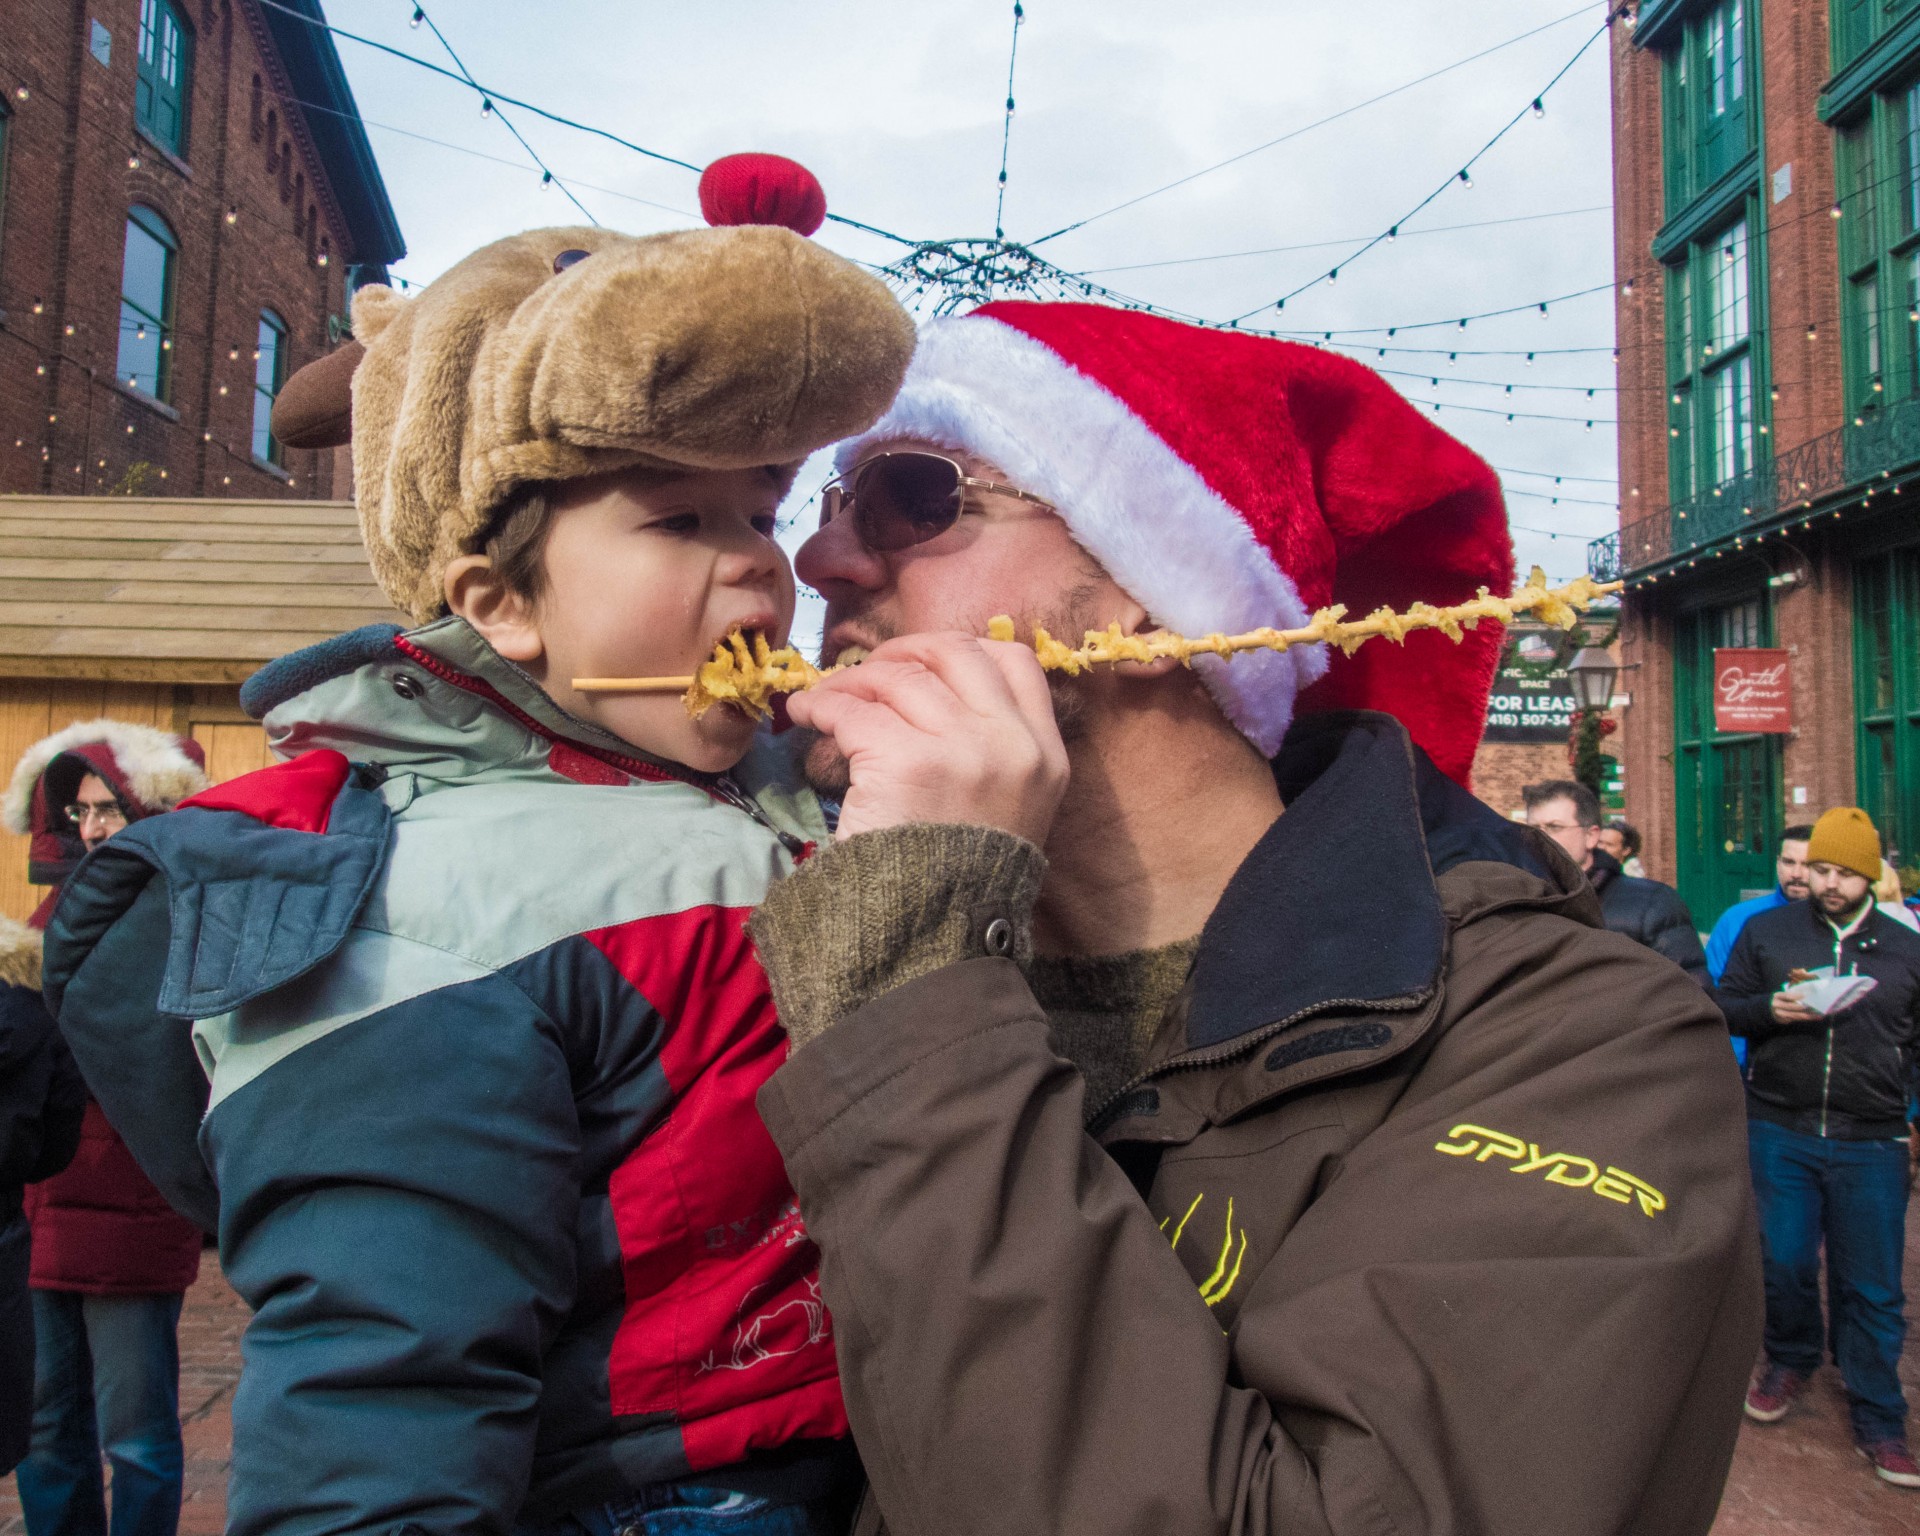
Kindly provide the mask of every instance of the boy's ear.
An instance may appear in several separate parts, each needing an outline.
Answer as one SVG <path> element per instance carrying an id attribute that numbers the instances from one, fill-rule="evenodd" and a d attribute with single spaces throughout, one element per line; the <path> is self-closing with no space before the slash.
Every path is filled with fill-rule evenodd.
<path id="1" fill-rule="evenodd" d="M 486 555 L 475 554 L 458 557 L 448 565 L 442 582 L 448 611 L 466 620 L 503 659 L 524 664 L 537 663 L 544 655 L 544 643 L 537 624 L 534 604 L 502 581 Z"/>

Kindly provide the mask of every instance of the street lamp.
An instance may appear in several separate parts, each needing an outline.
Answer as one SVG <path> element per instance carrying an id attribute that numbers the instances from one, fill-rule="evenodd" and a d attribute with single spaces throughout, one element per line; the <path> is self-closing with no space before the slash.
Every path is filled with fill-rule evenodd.
<path id="1" fill-rule="evenodd" d="M 1619 666 L 1605 649 L 1588 645 L 1576 652 L 1567 667 L 1577 703 L 1582 711 L 1605 711 L 1610 707 L 1619 670 Z"/>

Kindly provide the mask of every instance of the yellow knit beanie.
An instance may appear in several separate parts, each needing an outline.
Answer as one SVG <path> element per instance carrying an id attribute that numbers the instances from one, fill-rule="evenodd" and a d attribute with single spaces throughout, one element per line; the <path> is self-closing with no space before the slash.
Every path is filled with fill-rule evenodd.
<path id="1" fill-rule="evenodd" d="M 1878 878 L 1881 866 L 1881 848 L 1879 834 L 1864 810 L 1854 807 L 1840 807 L 1827 810 L 1816 823 L 1808 846 L 1807 859 L 1809 863 L 1827 863 L 1850 870 L 1871 881 Z"/>

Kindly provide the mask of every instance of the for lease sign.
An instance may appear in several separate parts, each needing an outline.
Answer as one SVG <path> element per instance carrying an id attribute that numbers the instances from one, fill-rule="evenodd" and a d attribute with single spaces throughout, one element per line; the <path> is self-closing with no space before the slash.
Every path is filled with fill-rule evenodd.
<path id="1" fill-rule="evenodd" d="M 1789 733 L 1792 729 L 1791 693 L 1787 650 L 1769 648 L 1721 648 L 1714 651 L 1714 688 L 1715 728 L 1720 733 Z"/>
<path id="2" fill-rule="evenodd" d="M 1577 705 L 1564 665 L 1566 638 L 1559 630 L 1518 623 L 1509 627 L 1506 645 L 1489 700 L 1485 737 L 1489 741 L 1542 743 L 1567 740 Z"/>

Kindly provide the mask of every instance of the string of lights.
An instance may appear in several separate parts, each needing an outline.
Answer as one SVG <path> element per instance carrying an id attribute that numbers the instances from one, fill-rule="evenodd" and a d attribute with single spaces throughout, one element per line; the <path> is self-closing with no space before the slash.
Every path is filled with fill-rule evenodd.
<path id="1" fill-rule="evenodd" d="M 467 78 L 405 51 L 331 24 L 275 0 L 258 0 L 259 4 L 282 13 L 302 23 L 420 68 L 476 92 L 485 102 L 512 106 L 555 124 L 605 140 L 641 156 L 699 174 L 703 168 L 679 157 L 646 147 L 598 125 L 583 122 Z M 917 243 L 909 238 L 829 210 L 826 220 L 866 232 L 907 247 Z"/>
<path id="2" fill-rule="evenodd" d="M 1073 275 L 1082 277 L 1216 262 L 1243 258 L 1349 246 L 1366 236 L 1350 236 L 1299 244 L 1234 251 L 1193 257 L 1168 259 L 1114 266 L 1079 269 Z M 1434 226 L 1399 232 L 1402 239 L 1600 213 L 1612 211 L 1611 205 L 1596 205 L 1590 207 Z"/>
<path id="3" fill-rule="evenodd" d="M 542 173 L 541 186 L 557 185 L 568 199 L 592 225 L 599 228 L 600 222 L 563 181 L 557 181 L 552 170 L 506 115 L 483 93 L 483 115 L 493 116 L 509 131 Z M 463 78 L 477 90 L 478 84 L 443 32 L 424 9 L 423 4 L 414 3 L 409 25 L 416 28 L 424 24 L 443 47 Z"/>
<path id="4" fill-rule="evenodd" d="M 1001 160 L 999 169 L 995 219 L 995 239 L 1004 239 L 1004 206 L 1008 181 L 1008 169 L 1011 131 L 1015 109 L 1014 83 L 1019 39 L 1025 15 L 1021 0 L 1014 0 L 1012 38 L 1010 49 Z"/>
<path id="5" fill-rule="evenodd" d="M 1548 316 L 1552 305 L 1612 291 L 1613 285 L 1610 281 L 1573 292 L 1503 308 L 1443 319 L 1399 324 L 1392 326 L 1342 327 L 1320 332 L 1321 339 L 1332 340 L 1341 336 L 1382 333 L 1392 338 L 1400 332 L 1447 328 L 1467 329 L 1471 322 L 1530 312 Z M 1297 340 L 1312 339 L 1312 332 L 1275 331 L 1270 333 Z"/>
<path id="6" fill-rule="evenodd" d="M 1328 115 L 1265 142 L 1089 216 L 1083 217 L 1029 243 L 1032 249 L 1091 224 L 1321 128 L 1555 28 L 1590 10 L 1597 0 L 1588 0 L 1569 12 L 1490 47 Z"/>
<path id="7" fill-rule="evenodd" d="M 1384 231 L 1373 237 L 1326 273 L 1298 286 L 1277 299 L 1236 317 L 1236 321 L 1244 321 L 1269 309 L 1282 310 L 1288 301 L 1323 281 L 1336 281 L 1342 267 L 1351 265 L 1381 246 L 1397 239 L 1399 227 L 1410 221 L 1455 185 L 1471 190 L 1473 183 L 1470 170 L 1526 118 L 1544 116 L 1546 98 L 1595 43 L 1607 34 L 1615 20 L 1626 13 L 1628 7 L 1622 6 L 1617 10 L 1610 8 L 1600 27 L 1587 38 L 1573 56 L 1525 106 L 1454 173 Z"/>

